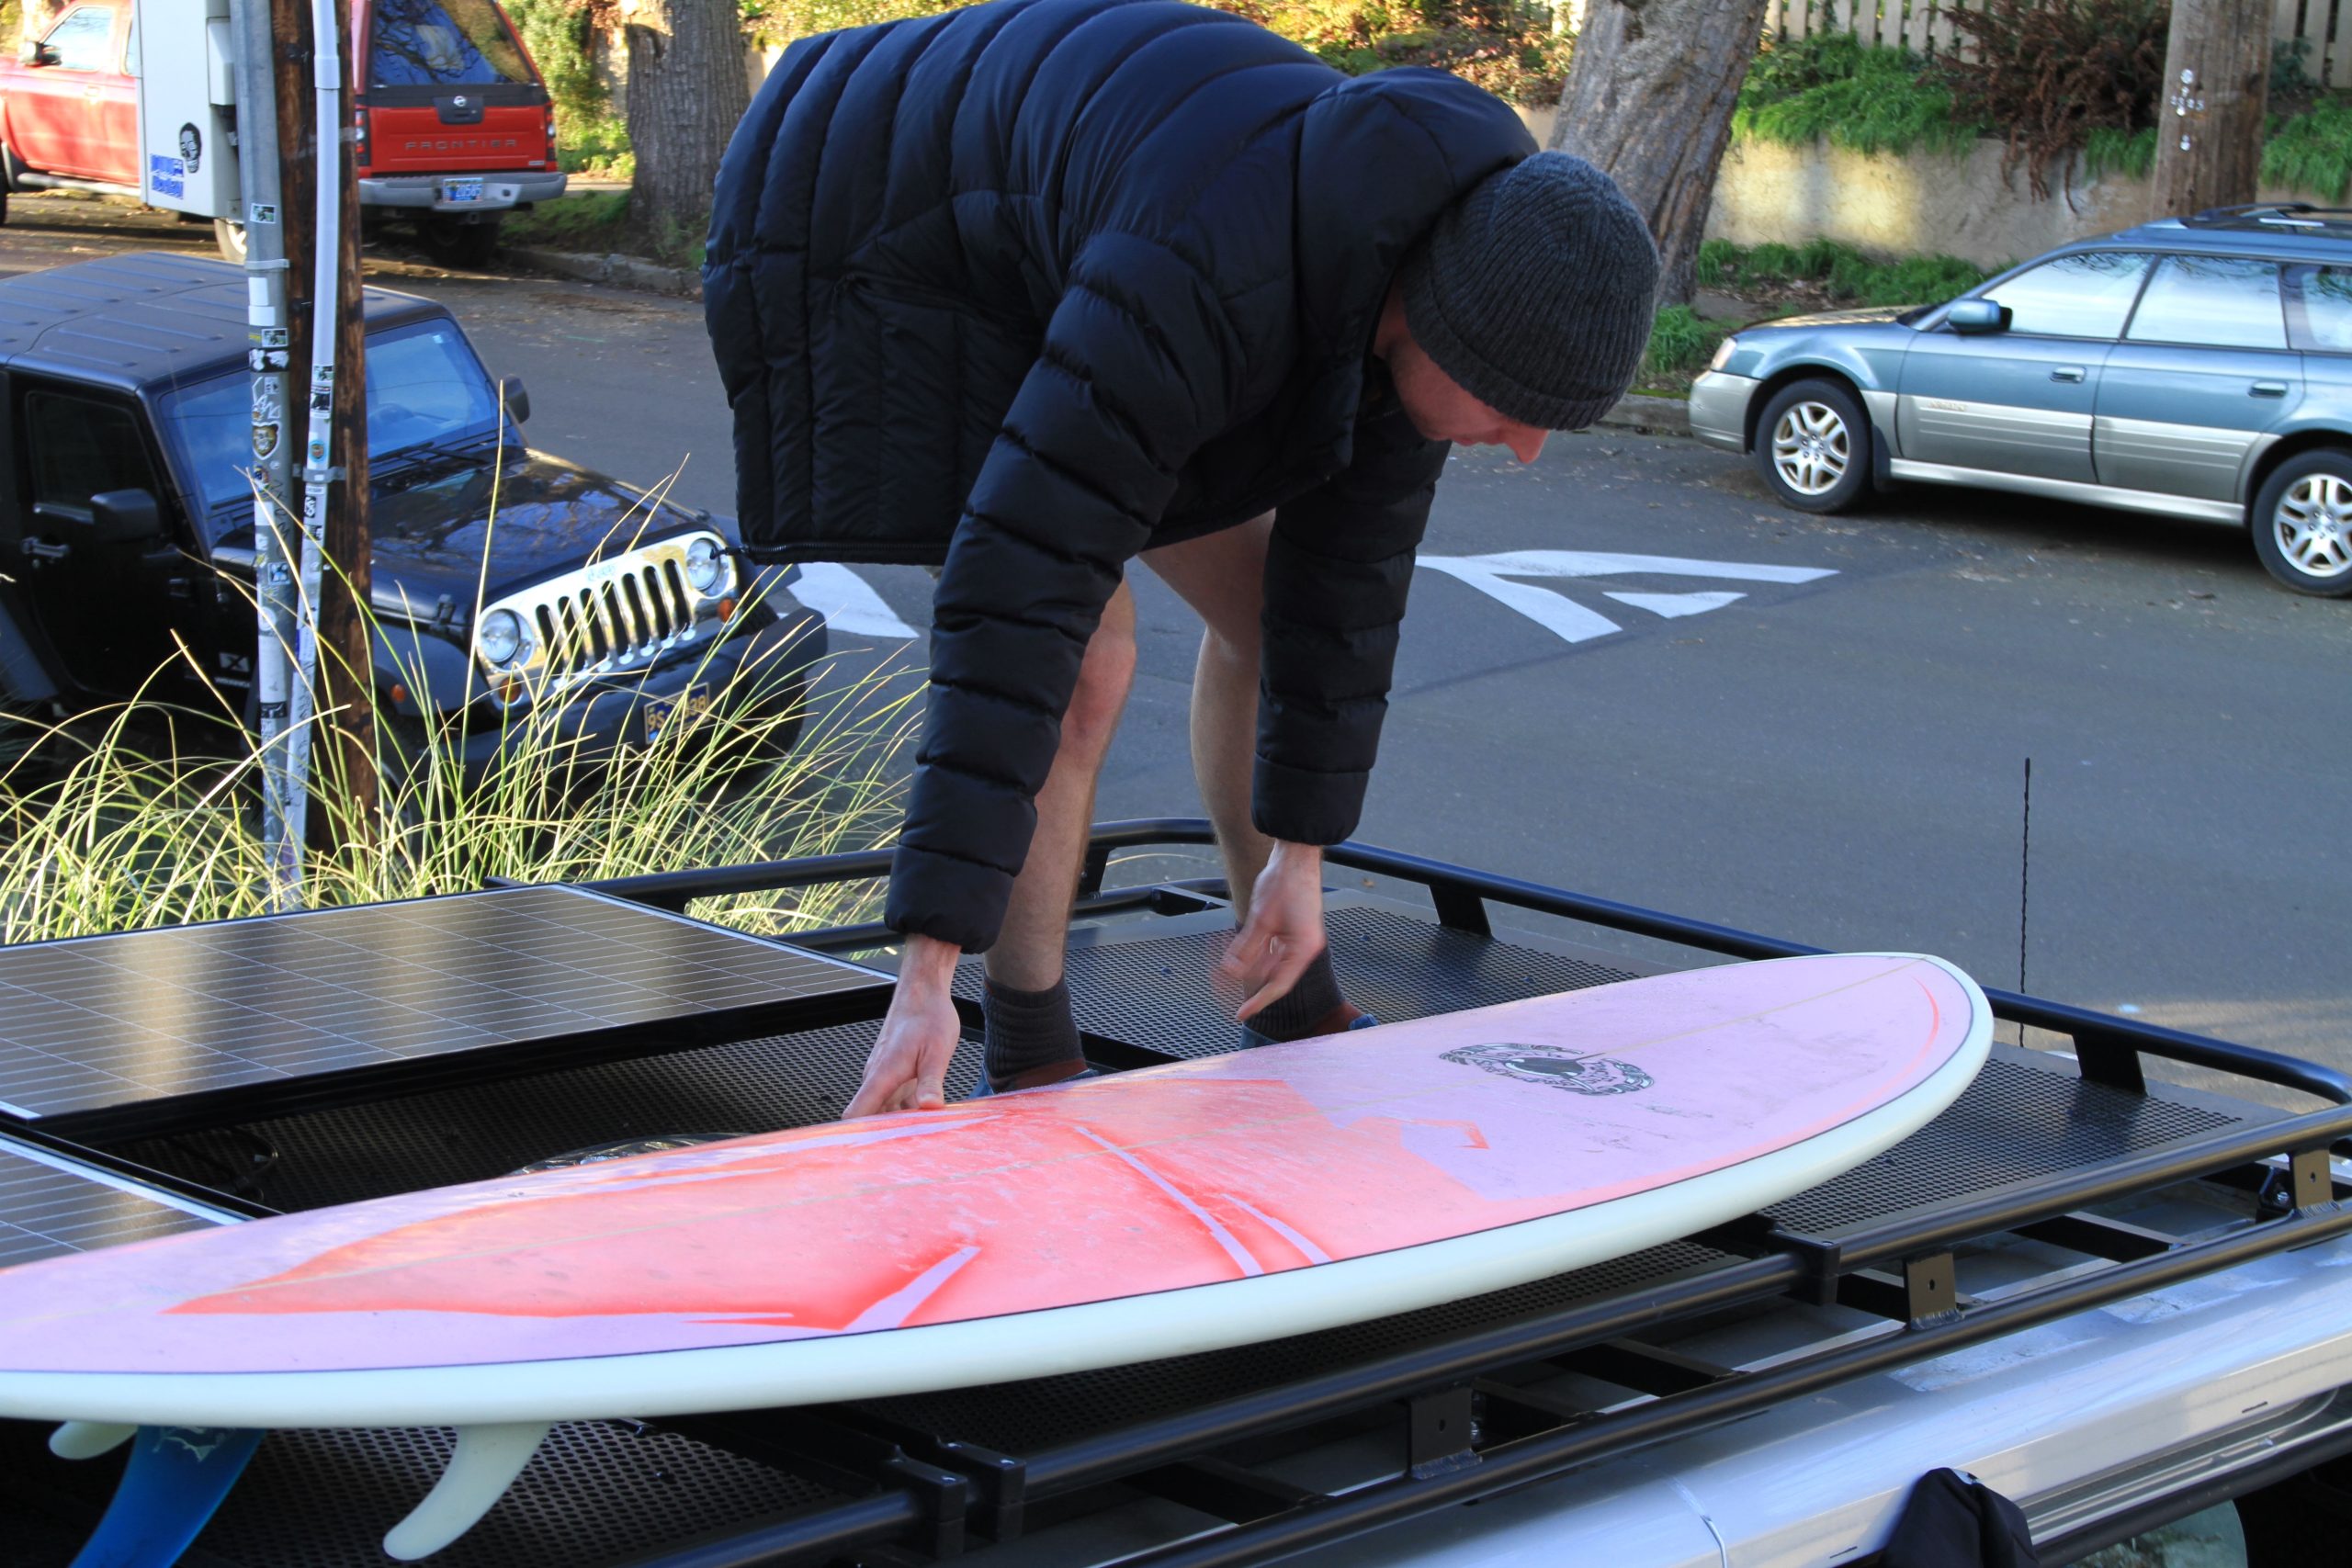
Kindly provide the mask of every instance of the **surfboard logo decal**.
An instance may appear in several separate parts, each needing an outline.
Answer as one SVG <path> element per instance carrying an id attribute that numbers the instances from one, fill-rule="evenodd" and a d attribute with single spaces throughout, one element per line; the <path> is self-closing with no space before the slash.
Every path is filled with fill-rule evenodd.
<path id="1" fill-rule="evenodd" d="M 1625 1061 L 1545 1045 L 1506 1043 L 1487 1043 L 1463 1047 L 1442 1054 L 1442 1059 L 1524 1081 L 1593 1096 L 1634 1093 L 1652 1087 L 1654 1079 L 1644 1070 Z"/>

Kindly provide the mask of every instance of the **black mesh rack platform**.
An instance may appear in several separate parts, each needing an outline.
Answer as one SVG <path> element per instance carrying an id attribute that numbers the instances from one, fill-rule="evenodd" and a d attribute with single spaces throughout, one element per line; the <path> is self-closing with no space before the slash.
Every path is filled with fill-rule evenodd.
<path id="1" fill-rule="evenodd" d="M 911 1563 L 985 1551 L 1148 1501 L 1190 1522 L 1134 1562 L 1188 1565 L 1265 1561 L 1418 1513 L 1498 1494 L 1624 1449 L 2352 1228 L 2327 1156 L 2352 1131 L 2352 1084 L 2323 1067 L 1997 992 L 1996 1013 L 2069 1038 L 2071 1055 L 2004 1046 L 1948 1112 L 1878 1160 L 1744 1222 L 1600 1267 L 1441 1307 L 1283 1341 L 1070 1376 L 819 1409 L 561 1427 L 482 1525 L 433 1561 L 457 1565 Z M 830 1119 L 848 1098 L 877 1025 L 871 971 L 844 966 L 861 1011 L 709 1040 L 616 1031 L 590 1060 L 525 1055 L 497 1073 L 458 1078 L 388 1066 L 360 1094 L 260 1102 L 218 1098 L 165 1124 L 39 1130 L 42 1173 L 74 1165 L 126 1198 L 146 1183 L 169 1216 L 293 1210 L 496 1175 L 567 1149 L 654 1134 L 761 1131 Z M 1329 929 L 1352 995 L 1392 1021 L 1610 981 L 1634 967 L 1610 955 L 1493 927 L 1490 910 L 1564 919 L 1681 945 L 1697 963 L 1809 951 L 1783 942 L 1353 845 L 1331 862 L 1426 888 L 1429 908 L 1335 897 Z M 1121 1067 L 1235 1048 L 1237 1032 L 1204 984 L 1229 922 L 1214 888 L 1179 884 L 1104 891 L 1102 868 L 1114 849 L 1206 840 L 1204 824 L 1155 821 L 1101 829 L 1069 966 L 1091 1055 Z M 379 1564 L 379 1536 L 430 1488 L 449 1447 L 446 1432 L 274 1433 L 188 1561 L 202 1565 Z M 119 1461 L 56 1462 L 28 1425 L 0 1422 L 0 1568 L 64 1564 L 110 1489 Z M 719 893 L 880 875 L 888 856 L 863 855 L 605 883 L 596 902 L 674 909 Z M 1792 1309 L 1840 1325 L 1796 1353 L 1735 1363 L 1688 1351 L 1696 1330 Z M 1980 1301 L 1955 1289 L 1954 1257 L 1992 1237 L 2030 1237 L 2066 1259 L 2048 1279 Z M 1283 1455 L 1367 1441 L 1394 1455 L 1385 1472 L 1333 1495 L 1277 1476 Z M 2189 1062 L 2324 1102 L 2300 1114 L 2149 1080 L 2146 1057 Z M 2187 1184 L 2229 1213 L 2226 1224 L 2175 1235 L 2116 1215 L 2120 1202 Z M 860 927 L 801 938 L 801 951 L 857 953 L 887 968 L 886 933 Z M 1565 1405 L 1544 1380 L 1567 1371 L 1609 1387 L 1609 1400 Z M 961 1051 L 949 1093 L 972 1087 L 978 1050 Z"/>

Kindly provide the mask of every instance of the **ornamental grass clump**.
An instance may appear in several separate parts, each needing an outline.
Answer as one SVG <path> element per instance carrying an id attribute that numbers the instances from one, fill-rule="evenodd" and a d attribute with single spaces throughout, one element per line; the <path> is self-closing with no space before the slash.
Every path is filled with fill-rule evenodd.
<path id="1" fill-rule="evenodd" d="M 371 615 L 369 635 L 394 652 L 409 700 L 397 705 L 379 691 L 372 715 L 379 786 L 373 804 L 345 773 L 334 712 L 312 720 L 311 814 L 323 819 L 325 845 L 304 855 L 304 904 L 312 907 L 375 902 L 478 888 L 499 879 L 571 882 L 865 849 L 886 841 L 899 823 L 903 753 L 920 686 L 902 667 L 834 677 L 820 700 L 788 671 L 744 667 L 724 675 L 706 664 L 684 703 L 646 743 L 599 755 L 562 728 L 560 701 L 497 703 L 484 688 L 437 694 L 422 679 L 421 661 L 396 656 L 410 629 Z M 272 910 L 275 883 L 260 829 L 265 758 L 237 719 L 242 704 L 216 689 L 202 705 L 162 700 L 163 676 L 204 670 L 185 648 L 146 691 L 112 708 L 58 722 L 0 715 L 0 940 L 14 942 L 262 914 Z M 706 900 L 696 916 L 767 935 L 865 919 L 875 893 L 869 886 L 840 885 Z M 495 761 L 470 769 L 462 759 L 494 739 Z"/>

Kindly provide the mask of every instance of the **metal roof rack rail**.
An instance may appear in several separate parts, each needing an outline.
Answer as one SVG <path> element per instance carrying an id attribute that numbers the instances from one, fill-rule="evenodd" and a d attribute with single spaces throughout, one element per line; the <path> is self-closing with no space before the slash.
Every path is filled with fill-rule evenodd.
<path id="1" fill-rule="evenodd" d="M 2322 207 L 2300 201 L 2245 204 L 2209 209 L 2180 220 L 2186 228 L 2326 230 L 2342 229 L 2352 231 L 2352 209 Z"/>

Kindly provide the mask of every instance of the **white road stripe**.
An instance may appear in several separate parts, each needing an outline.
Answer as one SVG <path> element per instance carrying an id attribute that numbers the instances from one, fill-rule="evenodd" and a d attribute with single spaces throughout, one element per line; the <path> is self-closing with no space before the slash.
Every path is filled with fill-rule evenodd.
<path id="1" fill-rule="evenodd" d="M 854 636 L 911 640 L 921 634 L 899 616 L 869 584 L 848 566 L 830 562 L 802 563 L 799 575 L 788 591 L 805 606 L 822 614 L 831 630 Z"/>

